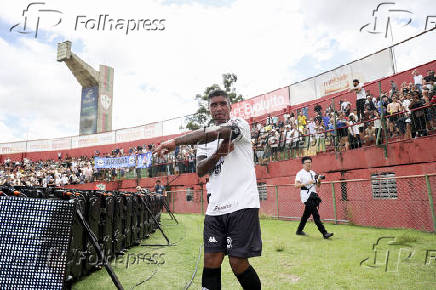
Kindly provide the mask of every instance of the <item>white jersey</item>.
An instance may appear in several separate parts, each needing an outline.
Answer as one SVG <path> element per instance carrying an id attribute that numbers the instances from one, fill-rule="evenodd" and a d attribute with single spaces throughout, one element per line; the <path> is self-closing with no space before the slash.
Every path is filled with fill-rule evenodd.
<path id="1" fill-rule="evenodd" d="M 220 215 L 234 212 L 244 208 L 259 208 L 260 206 L 253 157 L 253 152 L 251 142 L 251 137 L 249 124 L 244 119 L 232 117 L 228 122 L 222 125 L 235 125 L 239 128 L 241 133 L 237 138 L 232 141 L 234 145 L 234 150 L 220 159 L 213 170 L 210 174 L 208 184 L 206 185 L 207 191 L 210 195 L 208 207 L 206 213 L 208 215 Z M 206 144 L 197 146 L 197 156 L 204 156 L 209 157 L 216 152 L 218 146 L 222 140 L 220 139 Z"/>
<path id="2" fill-rule="evenodd" d="M 358 88 L 361 90 L 357 92 L 356 93 L 356 98 L 357 100 L 362 99 L 366 99 L 366 94 L 365 89 L 364 89 L 362 84 L 357 85 L 359 86 L 354 87 L 355 89 Z"/>
<path id="3" fill-rule="evenodd" d="M 310 170 L 310 172 L 306 171 L 305 169 L 301 169 L 297 174 L 295 180 L 295 182 L 299 182 L 302 184 L 306 184 L 311 181 L 314 180 L 314 176 L 317 174 L 314 171 Z M 309 190 L 305 190 L 301 189 L 300 192 L 301 203 L 305 203 L 309 197 L 311 191 L 312 192 L 317 192 L 315 183 L 310 185 L 306 186 Z"/>

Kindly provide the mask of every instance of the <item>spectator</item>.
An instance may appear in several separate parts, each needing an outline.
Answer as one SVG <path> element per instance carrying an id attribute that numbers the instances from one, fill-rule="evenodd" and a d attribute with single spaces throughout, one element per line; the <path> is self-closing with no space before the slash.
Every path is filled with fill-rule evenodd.
<path id="1" fill-rule="evenodd" d="M 427 83 L 431 83 L 431 84 L 435 82 L 436 82 L 435 72 L 433 70 L 429 70 L 427 71 L 427 75 L 428 76 L 424 77 L 424 79 Z"/>
<path id="2" fill-rule="evenodd" d="M 389 117 L 388 116 L 389 131 L 391 135 L 398 134 L 398 121 L 399 117 L 398 113 L 402 111 L 403 110 L 402 105 L 398 102 L 397 97 L 394 96 L 392 99 L 392 102 L 387 105 L 387 113 Z"/>
<path id="3" fill-rule="evenodd" d="M 298 121 L 298 130 L 303 131 L 303 129 L 304 129 L 306 125 L 306 121 L 307 119 L 303 112 L 303 110 L 301 110 L 298 116 L 297 123 Z"/>
<path id="4" fill-rule="evenodd" d="M 359 84 L 359 80 L 358 79 L 354 79 L 353 82 L 353 88 L 350 90 L 353 91 L 356 93 L 356 106 L 357 110 L 358 120 L 362 120 L 363 118 L 364 110 L 364 106 L 366 98 L 366 95 L 365 90 L 361 84 Z"/>
<path id="5" fill-rule="evenodd" d="M 388 96 L 392 97 L 394 94 L 398 93 L 398 87 L 396 83 L 395 84 L 394 80 L 390 80 L 391 87 L 390 92 L 392 93 Z"/>
<path id="6" fill-rule="evenodd" d="M 348 116 L 350 114 L 351 108 L 351 103 L 348 101 L 342 101 L 341 99 L 340 103 L 341 111 L 345 113 L 345 116 Z"/>
<path id="7" fill-rule="evenodd" d="M 424 105 L 424 103 L 419 97 L 419 93 L 415 92 L 412 94 L 413 98 L 409 106 L 410 111 L 411 109 L 412 123 L 412 138 L 416 138 L 418 136 L 427 136 L 426 124 L 425 119 L 425 109 L 418 109 Z"/>
<path id="8" fill-rule="evenodd" d="M 420 93 L 422 89 L 422 83 L 423 77 L 420 73 L 419 75 L 417 71 L 415 68 L 412 72 L 415 87 Z"/>
<path id="9" fill-rule="evenodd" d="M 161 181 L 159 180 L 157 180 L 155 184 L 154 191 L 155 193 L 160 195 L 167 196 L 165 188 L 162 184 L 161 186 Z"/>

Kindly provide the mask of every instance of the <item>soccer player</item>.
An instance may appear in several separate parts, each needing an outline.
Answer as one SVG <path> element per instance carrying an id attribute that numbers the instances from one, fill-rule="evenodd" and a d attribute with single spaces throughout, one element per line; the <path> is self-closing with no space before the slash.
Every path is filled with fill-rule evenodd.
<path id="1" fill-rule="evenodd" d="M 256 180 L 251 142 L 250 126 L 245 120 L 238 118 L 230 118 L 231 104 L 226 92 L 217 90 L 209 94 L 209 109 L 215 126 L 200 129 L 186 135 L 169 140 L 158 146 L 155 151 L 160 154 L 164 154 L 175 149 L 176 146 L 198 144 L 197 149 L 197 174 L 201 177 L 209 173 L 209 181 L 207 187 L 209 202 L 204 222 L 204 266 L 202 278 L 202 288 L 211 290 L 221 289 L 221 265 L 225 255 L 229 255 L 229 261 L 232 269 L 243 289 L 261 289 L 261 282 L 253 267 L 249 263 L 248 258 L 261 255 L 262 245 L 259 218 L 259 196 Z"/>

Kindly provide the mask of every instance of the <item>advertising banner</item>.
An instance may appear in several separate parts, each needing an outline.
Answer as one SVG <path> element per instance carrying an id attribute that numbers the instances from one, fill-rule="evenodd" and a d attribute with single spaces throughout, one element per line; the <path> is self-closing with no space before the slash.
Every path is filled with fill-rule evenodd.
<path id="1" fill-rule="evenodd" d="M 352 74 L 350 66 L 346 65 L 338 68 L 332 71 L 324 73 L 317 77 L 316 76 L 317 97 L 320 98 L 327 95 L 343 91 L 351 88 L 352 82 Z"/>
<path id="2" fill-rule="evenodd" d="M 112 118 L 113 96 L 113 90 L 114 70 L 113 68 L 105 65 L 100 65 L 99 82 L 99 94 L 98 117 L 97 132 L 106 132 L 112 130 Z"/>
<path id="3" fill-rule="evenodd" d="M 312 78 L 307 80 L 294 84 L 290 86 L 290 98 L 291 106 L 297 105 L 308 101 L 314 100 L 316 98 L 315 81 L 315 80 L 316 79 Z"/>
<path id="4" fill-rule="evenodd" d="M 289 91 L 288 87 L 285 87 L 266 94 L 261 95 L 247 100 L 242 101 L 232 105 L 232 109 L 231 114 L 234 117 L 239 117 L 244 119 L 248 119 L 251 117 L 255 117 L 260 116 L 276 111 L 286 108 L 290 104 L 289 95 Z"/>
<path id="5" fill-rule="evenodd" d="M 140 126 L 140 127 L 129 128 L 125 129 L 116 130 L 116 143 L 120 143 L 138 140 L 144 139 L 145 137 L 145 133 L 144 126 Z"/>
<path id="6" fill-rule="evenodd" d="M 52 150 L 68 150 L 72 148 L 72 141 L 71 137 L 65 137 L 67 138 L 63 138 L 53 139 L 51 144 Z"/>
<path id="7" fill-rule="evenodd" d="M 92 87 L 90 88 L 82 88 L 81 104 L 80 121 L 80 128 L 79 133 L 80 135 L 87 134 L 93 134 L 97 133 L 97 117 L 98 91 L 98 87 Z"/>
<path id="8" fill-rule="evenodd" d="M 157 137 L 162 136 L 163 125 L 162 122 L 154 122 L 156 123 L 151 123 L 144 126 L 144 138 L 146 139 L 153 138 Z"/>
<path id="9" fill-rule="evenodd" d="M 26 142 L 24 141 L 22 142 L 17 142 L 0 144 L 0 153 L 3 154 L 10 154 L 17 153 L 26 152 Z"/>
<path id="10" fill-rule="evenodd" d="M 45 140 L 38 140 L 28 141 L 27 144 L 27 152 L 33 152 L 50 151 L 51 149 L 51 140 L 47 139 Z"/>

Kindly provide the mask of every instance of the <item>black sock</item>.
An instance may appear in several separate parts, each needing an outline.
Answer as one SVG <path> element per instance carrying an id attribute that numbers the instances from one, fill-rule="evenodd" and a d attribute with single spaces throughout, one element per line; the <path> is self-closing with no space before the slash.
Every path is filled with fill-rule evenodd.
<path id="1" fill-rule="evenodd" d="M 203 269 L 202 280 L 202 287 L 207 289 L 210 290 L 221 290 L 221 268 L 205 268 Z"/>
<path id="2" fill-rule="evenodd" d="M 244 272 L 238 275 L 237 276 L 239 282 L 244 290 L 256 290 L 261 289 L 261 282 L 256 272 L 252 266 L 250 265 Z"/>

